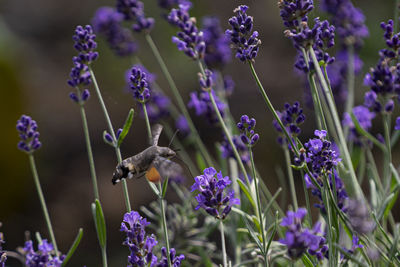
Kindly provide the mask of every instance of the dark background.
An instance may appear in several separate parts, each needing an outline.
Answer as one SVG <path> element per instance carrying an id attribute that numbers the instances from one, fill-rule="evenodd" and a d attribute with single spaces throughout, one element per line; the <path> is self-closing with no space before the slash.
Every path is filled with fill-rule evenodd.
<path id="1" fill-rule="evenodd" d="M 78 107 L 69 100 L 68 95 L 71 90 L 66 83 L 72 63 L 70 58 L 75 54 L 71 38 L 75 26 L 88 24 L 97 8 L 103 5 L 113 6 L 115 1 L 102 1 L 2 0 L 0 4 L 0 149 L 0 217 L 7 242 L 5 248 L 12 250 L 24 244 L 24 231 L 41 232 L 43 237 L 47 237 L 47 231 L 28 164 L 27 156 L 15 148 L 18 141 L 15 125 L 21 114 L 31 115 L 38 123 L 43 146 L 35 155 L 39 173 L 59 247 L 62 251 L 67 252 L 80 226 L 85 230 L 83 241 L 71 262 L 71 266 L 100 266 L 100 252 L 94 230 L 90 207 L 93 195 L 81 122 Z M 275 107 L 281 109 L 284 102 L 302 101 L 303 93 L 302 81 L 293 72 L 295 50 L 283 34 L 283 27 L 275 1 L 227 1 L 199 0 L 194 2 L 194 8 L 191 14 L 199 19 L 205 15 L 219 15 L 224 28 L 228 27 L 227 21 L 236 5 L 245 4 L 250 6 L 249 13 L 255 17 L 255 29 L 259 31 L 262 44 L 255 66 L 266 89 Z M 283 154 L 275 142 L 276 134 L 271 125 L 272 115 L 266 109 L 247 66 L 234 58 L 224 72 L 233 76 L 237 87 L 229 102 L 235 120 L 245 113 L 258 119 L 257 130 L 261 135 L 261 139 L 255 150 L 256 164 L 272 192 L 279 186 L 275 168 L 283 165 Z M 102 111 L 94 96 L 86 105 L 102 202 L 107 221 L 109 266 L 122 266 L 126 261 L 128 249 L 121 246 L 123 235 L 118 230 L 124 211 L 124 205 L 121 186 L 111 186 L 110 179 L 116 163 L 114 151 L 102 142 L 102 133 L 106 126 Z M 124 91 L 124 72 L 131 66 L 130 60 L 115 57 L 103 40 L 99 40 L 100 58 L 94 64 L 94 69 L 115 128 L 123 124 L 129 108 L 136 107 L 135 101 Z M 197 89 L 197 67 L 171 43 L 171 36 L 177 32 L 162 19 L 155 0 L 145 0 L 147 15 L 156 18 L 156 25 L 152 35 L 180 89 L 186 101 L 190 92 Z M 353 1 L 366 14 L 370 37 L 366 40 L 360 55 L 365 63 L 356 85 L 356 104 L 361 104 L 366 87 L 362 85 L 362 77 L 377 60 L 377 51 L 384 46 L 379 23 L 393 17 L 394 1 Z M 122 149 L 123 156 L 127 157 L 146 148 L 144 121 L 137 115 L 131 130 Z M 128 182 L 133 209 L 138 210 L 139 206 L 155 199 L 147 184 L 142 180 Z M 140 51 L 138 55 L 150 71 L 158 74 L 158 83 L 169 93 L 168 86 L 143 37 L 135 35 L 140 44 Z M 212 149 L 217 129 L 211 128 L 200 118 L 193 117 L 206 144 Z M 309 109 L 304 109 L 309 119 L 304 128 L 304 139 L 311 135 L 315 126 Z M 302 195 L 301 183 L 298 179 L 298 195 Z M 160 142 L 167 145 L 168 141 L 164 136 Z M 19 265 L 10 260 L 11 267 Z M 313 16 L 324 16 L 315 11 Z"/>

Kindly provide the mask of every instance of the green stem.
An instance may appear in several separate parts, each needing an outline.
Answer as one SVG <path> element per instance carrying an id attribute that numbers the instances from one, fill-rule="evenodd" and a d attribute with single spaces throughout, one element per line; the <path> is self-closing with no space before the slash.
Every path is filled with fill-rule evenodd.
<path id="1" fill-rule="evenodd" d="M 347 91 L 348 91 L 346 103 L 345 108 L 345 112 L 349 114 L 350 114 L 354 105 L 355 88 L 354 87 L 355 78 L 354 71 L 354 49 L 353 45 L 349 45 L 348 47 L 347 45 L 348 62 L 347 77 Z M 347 139 L 349 131 L 349 127 L 345 125 L 344 130 L 344 134 L 346 139 Z"/>
<path id="2" fill-rule="evenodd" d="M 164 200 L 162 196 L 162 186 L 160 181 L 158 184 L 160 195 L 159 194 L 160 207 L 162 215 L 162 221 L 164 236 L 165 241 L 166 245 L 167 254 L 168 266 L 171 267 L 170 250 L 169 240 L 168 235 L 168 231 L 166 219 L 166 214 L 165 209 Z"/>
<path id="3" fill-rule="evenodd" d="M 97 95 L 99 101 L 104 115 L 106 120 L 106 122 L 113 140 L 117 140 L 115 134 L 114 129 L 112 125 L 111 120 L 103 99 L 101 93 L 100 89 L 91 66 L 89 66 L 89 71 L 94 85 L 95 91 Z M 128 189 L 126 179 L 122 179 L 123 194 L 124 196 L 126 209 L 129 213 L 131 211 L 131 207 L 130 202 Z M 120 150 L 118 146 L 116 144 L 115 149 L 118 163 L 122 163 L 122 158 Z"/>
<path id="4" fill-rule="evenodd" d="M 95 199 L 99 199 L 99 192 L 97 183 L 97 179 L 96 175 L 94 162 L 92 149 L 91 145 L 89 132 L 86 114 L 84 108 L 83 103 L 80 103 L 80 110 L 83 128 L 84 132 L 85 140 L 87 151 L 90 169 Z"/>
<path id="5" fill-rule="evenodd" d="M 143 110 L 145 119 L 147 132 L 149 144 L 152 145 L 152 141 L 153 137 L 152 136 L 150 123 L 147 111 L 147 108 L 145 103 L 142 103 Z"/>
<path id="6" fill-rule="evenodd" d="M 56 241 L 51 222 L 46 204 L 42 189 L 40 183 L 38 174 L 33 154 L 29 154 L 29 159 L 31 170 L 33 175 L 34 181 L 38 194 L 40 202 L 44 215 L 46 223 L 50 236 L 56 255 L 57 256 L 59 256 L 59 253 Z"/>
<path id="7" fill-rule="evenodd" d="M 312 227 L 312 217 L 310 201 L 308 192 L 306 183 L 304 177 L 304 173 L 301 169 L 301 175 L 302 179 L 303 187 L 305 197 L 307 212 L 308 210 L 307 217 L 309 225 L 309 227 Z"/>
<path id="8" fill-rule="evenodd" d="M 107 260 L 107 256 L 106 249 L 105 246 L 102 250 L 102 257 L 103 267 L 107 267 L 108 265 Z"/>
<path id="9" fill-rule="evenodd" d="M 265 266 L 266 264 L 267 266 L 268 259 L 267 261 L 266 246 L 266 237 L 264 231 L 264 227 L 263 214 L 261 208 L 261 200 L 259 190 L 259 182 L 258 178 L 256 174 L 256 170 L 254 160 L 253 153 L 250 145 L 249 147 L 249 151 L 252 169 L 252 173 L 254 180 L 257 204 L 258 212 L 258 217 L 260 225 L 264 254 L 263 252 Z"/>
<path id="10" fill-rule="evenodd" d="M 227 258 L 226 247 L 225 242 L 224 229 L 223 221 L 221 219 L 219 223 L 221 239 L 222 248 L 223 262 L 223 266 L 225 267 L 229 266 L 227 264 Z"/>
<path id="11" fill-rule="evenodd" d="M 357 198 L 362 199 L 363 197 L 363 193 L 361 188 L 358 183 L 349 152 L 346 144 L 347 144 L 343 131 L 336 107 L 330 91 L 325 79 L 320 68 L 316 67 L 317 74 L 325 94 L 328 104 L 333 120 L 335 126 L 337 130 L 341 148 L 341 152 L 342 152 L 345 164 L 350 172 L 351 183 L 354 192 Z M 314 65 L 319 66 L 318 60 L 317 59 L 313 48 L 312 47 L 309 49 Z"/>
<path id="12" fill-rule="evenodd" d="M 196 140 L 195 144 L 200 151 L 200 152 L 207 163 L 207 165 L 211 166 L 213 165 L 213 161 L 204 144 L 201 139 L 197 130 L 195 127 L 184 102 L 174 81 L 158 49 L 150 35 L 146 33 L 145 38 L 149 45 L 157 61 L 160 66 L 163 73 L 166 78 L 168 83 L 177 102 L 178 106 L 180 110 L 184 116 L 187 122 L 191 132 L 194 136 Z"/>
<path id="13" fill-rule="evenodd" d="M 283 149 L 284 151 L 284 153 L 287 170 L 289 179 L 289 185 L 294 208 L 297 212 L 298 206 L 296 192 L 293 174 L 291 166 L 291 163 L 290 154 L 288 149 L 285 145 Z"/>
<path id="14" fill-rule="evenodd" d="M 391 149 L 390 138 L 390 115 L 388 114 L 384 114 L 383 116 L 384 130 L 385 141 L 386 149 L 384 159 L 384 174 L 383 176 L 385 188 L 387 191 L 385 192 L 390 192 L 391 178 L 392 177 L 391 172 L 390 165 L 392 161 Z"/>

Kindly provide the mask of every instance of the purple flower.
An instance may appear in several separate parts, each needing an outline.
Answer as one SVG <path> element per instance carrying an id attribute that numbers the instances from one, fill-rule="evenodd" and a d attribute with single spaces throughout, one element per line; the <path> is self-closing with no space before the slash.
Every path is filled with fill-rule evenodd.
<path id="1" fill-rule="evenodd" d="M 181 114 L 176 120 L 175 125 L 178 130 L 179 128 L 179 132 L 184 136 L 186 136 L 190 133 L 190 129 L 187 121 L 184 115 Z"/>
<path id="2" fill-rule="evenodd" d="M 244 164 L 249 164 L 250 162 L 250 157 L 247 145 L 244 143 L 242 138 L 238 135 L 233 135 L 232 138 L 233 143 L 240 156 L 241 159 Z M 236 157 L 234 153 L 231 145 L 226 137 L 224 137 L 224 139 L 221 143 L 220 149 L 222 154 L 223 159 L 224 158 L 232 158 L 236 160 Z M 258 137 L 255 137 L 255 142 L 257 138 Z"/>
<path id="3" fill-rule="evenodd" d="M 241 133 L 240 137 L 243 143 L 248 146 L 254 146 L 256 142 L 257 142 L 259 138 L 258 134 L 254 132 L 254 129 L 256 124 L 256 120 L 253 118 L 250 119 L 247 115 L 242 115 L 240 122 L 236 123 L 238 128 Z"/>
<path id="4" fill-rule="evenodd" d="M 79 58 L 81 63 L 88 65 L 89 65 L 95 60 L 98 58 L 98 52 L 93 51 L 97 48 L 97 42 L 96 44 L 95 39 L 96 35 L 93 32 L 92 26 L 88 25 L 84 27 L 78 25 L 75 30 L 75 33 L 72 38 L 74 41 L 74 48 L 79 52 L 78 57 Z"/>
<path id="5" fill-rule="evenodd" d="M 396 130 L 400 130 L 400 116 L 396 118 L 396 121 L 394 129 Z"/>
<path id="6" fill-rule="evenodd" d="M 134 66 L 131 70 L 129 80 L 129 85 L 131 89 L 133 96 L 138 102 L 143 103 L 147 102 L 150 98 L 150 90 L 149 85 L 147 81 L 147 77 L 146 73 L 142 68 Z"/>
<path id="7" fill-rule="evenodd" d="M 96 33 L 103 35 L 111 48 L 117 55 L 122 57 L 131 55 L 137 51 L 138 47 L 137 43 L 134 42 L 133 37 L 130 31 L 122 26 L 122 22 L 124 18 L 124 16 L 111 7 L 100 7 L 96 12 L 92 21 L 93 28 Z"/>
<path id="8" fill-rule="evenodd" d="M 187 4 L 180 4 L 178 9 L 172 9 L 168 16 L 168 22 L 172 25 L 178 27 L 181 31 L 177 33 L 177 36 L 172 36 L 172 42 L 176 44 L 179 50 L 184 52 L 188 56 L 193 59 L 200 59 L 204 58 L 206 47 L 204 39 L 203 32 L 198 29 L 196 25 L 196 20 L 193 18 L 191 18 L 188 12 L 191 6 Z"/>
<path id="9" fill-rule="evenodd" d="M 206 46 L 205 56 L 204 58 L 206 65 L 210 68 L 221 68 L 231 61 L 231 50 L 229 45 L 229 41 L 222 29 L 220 25 L 220 21 L 217 17 L 209 16 L 203 18 L 202 23 L 203 27 L 202 30 L 204 35 L 204 39 Z"/>
<path id="10" fill-rule="evenodd" d="M 375 118 L 376 114 L 375 113 L 370 111 L 367 107 L 363 106 L 360 105 L 353 108 L 353 112 L 360 125 L 364 130 L 369 131 L 372 126 L 372 119 Z M 349 139 L 355 142 L 356 144 L 361 145 L 362 143 L 360 139 L 360 136 L 355 128 L 355 127 L 350 115 L 348 113 L 344 113 L 343 125 L 349 127 L 350 132 Z"/>
<path id="11" fill-rule="evenodd" d="M 149 99 L 146 103 L 146 105 L 148 116 L 151 123 L 156 122 L 163 118 L 164 118 L 168 117 L 170 113 L 169 111 L 170 103 L 171 103 L 169 98 L 160 91 L 158 90 L 152 90 L 152 92 Z M 143 116 L 143 111 L 142 114 Z"/>
<path id="12" fill-rule="evenodd" d="M 153 248 L 156 246 L 157 242 L 154 235 L 147 235 L 145 229 L 146 226 L 150 224 L 145 218 L 141 217 L 139 213 L 135 211 L 132 211 L 125 214 L 120 230 L 121 232 L 125 232 L 126 236 L 125 241 L 122 243 L 129 248 L 131 253 L 128 257 L 128 267 L 141 266 L 139 267 L 150 266 L 156 266 L 157 262 L 157 257 L 153 253 Z"/>
<path id="13" fill-rule="evenodd" d="M 148 32 L 153 28 L 154 24 L 154 18 L 146 18 L 144 12 L 144 5 L 142 1 L 136 0 L 117 0 L 116 10 L 123 15 L 124 20 L 134 22 L 132 29 L 137 32 L 145 31 Z"/>
<path id="14" fill-rule="evenodd" d="M 237 58 L 244 62 L 248 60 L 254 61 L 258 53 L 261 42 L 258 38 L 259 35 L 257 31 L 252 31 L 253 27 L 253 17 L 246 14 L 248 6 L 242 5 L 237 8 L 233 11 L 237 14 L 229 19 L 229 23 L 233 30 L 226 30 L 225 34 L 230 40 L 234 49 L 236 50 L 236 58 Z"/>
<path id="15" fill-rule="evenodd" d="M 176 252 L 174 248 L 171 248 L 169 254 L 172 266 L 173 267 L 179 267 L 181 266 L 181 262 L 185 259 L 185 256 L 182 254 L 178 256 L 177 257 Z M 161 249 L 162 257 L 159 263 L 157 263 L 156 267 L 168 267 L 167 249 L 164 247 Z"/>
<path id="16" fill-rule="evenodd" d="M 281 226 L 288 228 L 285 235 L 285 238 L 278 241 L 288 247 L 288 254 L 291 258 L 296 259 L 300 257 L 307 251 L 312 255 L 316 255 L 319 260 L 323 258 L 328 249 L 325 243 L 326 243 L 325 238 L 318 234 L 321 234 L 320 229 L 320 224 L 318 223 L 314 225 L 313 229 L 304 228 L 302 225 L 304 218 L 307 213 L 307 210 L 303 208 L 299 208 L 296 212 L 291 211 L 287 211 L 286 217 L 282 218 Z"/>
<path id="17" fill-rule="evenodd" d="M 209 91 L 212 89 L 213 85 L 213 73 L 211 70 L 207 69 L 205 69 L 204 73 L 206 74 L 202 75 L 204 74 L 199 73 L 199 81 L 201 89 L 205 91 Z"/>
<path id="18" fill-rule="evenodd" d="M 202 92 L 198 93 L 193 91 L 190 95 L 190 100 L 188 104 L 189 109 L 190 108 L 194 108 L 197 116 L 204 116 L 210 124 L 214 124 L 218 123 L 218 119 L 213 106 L 208 92 Z M 224 116 L 224 112 L 226 108 L 226 104 L 222 102 L 219 98 L 214 92 L 213 89 L 211 92 L 213 95 L 219 111 L 221 114 L 223 118 Z"/>
<path id="19" fill-rule="evenodd" d="M 375 227 L 376 226 L 374 221 L 370 219 L 370 212 L 366 204 L 362 201 L 353 199 L 349 199 L 347 205 L 347 213 L 350 223 L 350 224 L 354 231 L 360 234 L 367 234 L 372 232 Z"/>
<path id="20" fill-rule="evenodd" d="M 50 267 L 61 267 L 64 259 L 65 255 L 59 257 L 55 255 L 54 246 L 45 239 L 38 245 L 38 249 L 36 252 L 33 247 L 33 243 L 31 240 L 26 242 L 23 249 L 26 254 L 26 259 L 25 263 L 27 267 L 52 266 Z"/>
<path id="21" fill-rule="evenodd" d="M 5 263 L 7 259 L 7 257 L 6 253 L 3 249 L 3 247 L 2 247 L 5 242 L 4 240 L 4 236 L 2 232 L 0 232 L 0 267 L 5 267 Z M 1 227 L 1 223 L 0 225 Z"/>
<path id="22" fill-rule="evenodd" d="M 234 191 L 232 190 L 227 192 L 226 187 L 232 183 L 228 176 L 223 177 L 221 172 L 217 173 L 217 172 L 213 167 L 209 167 L 204 170 L 203 175 L 200 175 L 194 178 L 195 182 L 191 188 L 191 192 L 198 190 L 199 194 L 195 197 L 198 202 L 198 204 L 195 209 L 203 208 L 206 212 L 218 219 L 224 220 L 229 213 L 233 205 L 240 205 L 240 200 L 234 197 Z"/>
<path id="23" fill-rule="evenodd" d="M 41 147 L 41 143 L 39 140 L 39 133 L 37 130 L 38 127 L 36 122 L 34 119 L 33 121 L 31 117 L 24 115 L 23 114 L 17 122 L 16 127 L 16 128 L 19 134 L 20 139 L 21 139 L 18 144 L 18 148 L 22 151 L 29 153 L 32 153 Z"/>
<path id="24" fill-rule="evenodd" d="M 368 29 L 365 24 L 365 18 L 361 10 L 355 7 L 350 0 L 322 0 L 321 3 L 321 9 L 333 16 L 331 17 L 333 25 L 335 25 L 338 35 L 342 43 L 347 46 L 352 45 L 357 48 L 361 47 L 363 41 L 362 39 L 369 36 Z"/>
<path id="25" fill-rule="evenodd" d="M 280 15 L 283 21 L 285 26 L 289 28 L 299 28 L 301 22 L 307 22 L 308 18 L 307 14 L 314 8 L 312 0 L 293 0 L 295 1 L 287 0 L 279 0 L 278 5 L 280 9 Z"/>
<path id="26" fill-rule="evenodd" d="M 305 114 L 304 116 L 303 110 L 300 106 L 299 102 L 296 101 L 293 105 L 286 103 L 284 104 L 284 108 L 281 112 L 277 111 L 278 115 L 289 134 L 293 137 L 297 137 L 301 132 L 300 125 L 304 123 L 305 119 Z M 282 129 L 276 120 L 273 120 L 273 125 L 280 135 L 278 138 L 278 143 L 282 145 L 289 143 L 285 136 Z"/>

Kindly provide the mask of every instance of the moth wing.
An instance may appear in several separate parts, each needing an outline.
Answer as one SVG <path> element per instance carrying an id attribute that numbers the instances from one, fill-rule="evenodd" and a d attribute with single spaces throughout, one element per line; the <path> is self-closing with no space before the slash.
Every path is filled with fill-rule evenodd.
<path id="1" fill-rule="evenodd" d="M 163 128 L 163 126 L 159 124 L 155 124 L 152 128 L 152 138 L 153 136 L 152 144 L 153 146 L 157 146 L 158 145 L 158 141 Z"/>
<path id="2" fill-rule="evenodd" d="M 162 177 L 164 179 L 175 176 L 176 175 L 182 173 L 182 169 L 181 166 L 174 162 L 163 157 L 158 156 L 154 160 L 150 166 L 146 173 L 146 178 L 150 181 L 154 183 L 161 181 Z"/>

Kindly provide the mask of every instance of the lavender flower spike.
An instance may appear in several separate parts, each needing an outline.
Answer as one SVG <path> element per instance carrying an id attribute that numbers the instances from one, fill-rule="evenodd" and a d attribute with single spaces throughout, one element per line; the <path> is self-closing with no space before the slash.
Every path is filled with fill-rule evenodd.
<path id="1" fill-rule="evenodd" d="M 41 147 L 41 143 L 39 140 L 39 133 L 37 130 L 37 124 L 35 120 L 32 120 L 32 118 L 28 116 L 24 115 L 22 115 L 20 119 L 17 122 L 17 123 L 16 127 L 18 132 L 21 139 L 21 140 L 18 144 L 18 148 L 22 151 L 29 153 L 32 153 Z"/>
<path id="2" fill-rule="evenodd" d="M 193 18 L 191 18 L 188 12 L 191 5 L 185 4 L 180 4 L 178 9 L 172 9 L 168 16 L 169 23 L 181 29 L 181 31 L 177 33 L 177 36 L 173 36 L 172 40 L 177 46 L 179 50 L 184 52 L 188 56 L 195 60 L 203 58 L 206 49 L 206 45 L 204 41 L 203 32 L 198 29 L 196 25 L 196 20 Z"/>
<path id="3" fill-rule="evenodd" d="M 229 19 L 229 23 L 233 30 L 226 30 L 226 36 L 230 39 L 233 46 L 236 50 L 236 57 L 244 62 L 248 60 L 254 61 L 258 53 L 261 42 L 258 38 L 259 35 L 257 31 L 252 32 L 253 26 L 253 17 L 246 14 L 248 6 L 242 5 L 237 8 L 233 11 L 237 14 Z"/>
<path id="4" fill-rule="evenodd" d="M 130 79 L 129 84 L 130 87 L 133 95 L 135 99 L 141 103 L 145 103 L 150 97 L 150 92 L 149 85 L 148 85 L 146 72 L 139 67 L 133 67 L 131 70 L 131 74 L 129 78 Z"/>
<path id="5" fill-rule="evenodd" d="M 237 126 L 241 134 L 240 136 L 243 143 L 251 147 L 255 145 L 259 138 L 258 134 L 254 132 L 254 129 L 256 124 L 256 120 L 253 118 L 250 119 L 247 115 L 243 115 L 241 118 L 240 122 L 237 123 Z"/>
<path id="6" fill-rule="evenodd" d="M 26 254 L 26 261 L 25 263 L 27 267 L 49 266 L 54 267 L 61 267 L 64 259 L 65 255 L 59 257 L 55 255 L 54 249 L 53 245 L 45 239 L 38 245 L 38 249 L 36 252 L 33 247 L 33 243 L 31 240 L 26 242 L 24 248 L 23 248 Z"/>
<path id="7" fill-rule="evenodd" d="M 155 22 L 153 18 L 146 18 L 144 12 L 144 3 L 138 0 L 117 0 L 116 8 L 118 12 L 124 16 L 124 20 L 129 21 L 133 21 L 134 23 L 132 27 L 134 31 L 139 32 L 145 31 L 149 32 L 153 27 Z"/>
<path id="8" fill-rule="evenodd" d="M 221 172 L 217 173 L 217 171 L 212 167 L 210 167 L 205 169 L 202 175 L 195 177 L 195 182 L 191 188 L 191 192 L 198 190 L 199 194 L 195 197 L 198 202 L 196 209 L 202 208 L 208 213 L 216 218 L 221 220 L 225 219 L 231 210 L 232 206 L 240 204 L 240 200 L 234 197 L 234 191 L 225 192 L 226 187 L 232 183 L 228 176 L 224 177 Z"/>

